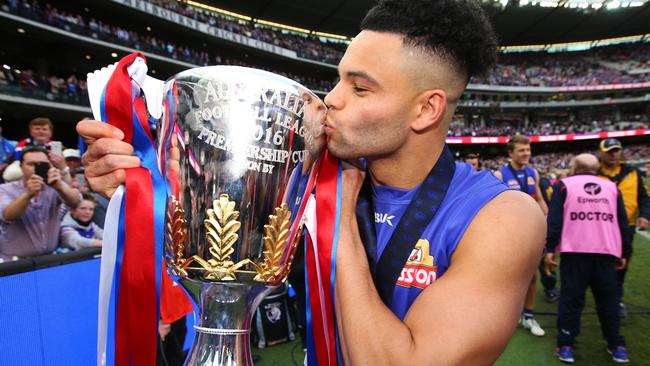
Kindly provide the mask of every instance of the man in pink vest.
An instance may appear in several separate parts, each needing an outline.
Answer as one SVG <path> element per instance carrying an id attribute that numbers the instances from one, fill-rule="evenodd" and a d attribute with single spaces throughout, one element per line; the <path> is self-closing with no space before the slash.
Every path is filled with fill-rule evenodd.
<path id="1" fill-rule="evenodd" d="M 619 296 L 616 275 L 616 271 L 626 266 L 625 256 L 631 251 L 631 237 L 627 224 L 627 218 L 622 197 L 615 184 L 596 176 L 599 164 L 597 158 L 590 154 L 581 154 L 574 159 L 571 176 L 560 181 L 556 186 L 551 200 L 548 218 L 547 249 L 547 261 L 556 266 L 555 251 L 560 252 L 562 257 L 560 268 L 561 288 L 558 310 L 558 333 L 556 354 L 561 361 L 573 364 L 573 347 L 580 330 L 580 318 L 585 302 L 585 294 L 587 287 L 591 287 L 595 300 L 603 334 L 607 341 L 607 349 L 615 362 L 629 362 L 624 339 L 619 333 L 620 319 L 618 310 Z"/>

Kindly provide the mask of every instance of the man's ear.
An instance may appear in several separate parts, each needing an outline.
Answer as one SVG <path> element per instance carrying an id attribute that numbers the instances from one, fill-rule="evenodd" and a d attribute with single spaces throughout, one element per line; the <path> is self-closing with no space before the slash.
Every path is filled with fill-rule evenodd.
<path id="1" fill-rule="evenodd" d="M 418 114 L 416 118 L 411 124 L 411 128 L 418 132 L 431 128 L 440 122 L 445 114 L 447 105 L 447 96 L 444 90 L 440 89 L 434 89 L 423 92 L 417 100 Z"/>

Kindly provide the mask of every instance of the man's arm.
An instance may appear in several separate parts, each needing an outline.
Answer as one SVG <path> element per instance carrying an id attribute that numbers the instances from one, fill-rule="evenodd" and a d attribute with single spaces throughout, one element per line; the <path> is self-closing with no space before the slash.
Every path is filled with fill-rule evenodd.
<path id="1" fill-rule="evenodd" d="M 535 176 L 535 194 L 536 200 L 545 215 L 547 215 L 549 210 L 540 187 L 540 180 L 539 173 L 534 168 Z"/>
<path id="2" fill-rule="evenodd" d="M 51 167 L 48 172 L 48 182 L 57 193 L 67 206 L 72 207 L 76 207 L 80 203 L 81 199 L 81 194 L 75 189 L 66 184 L 62 179 L 60 171 L 55 167 Z"/>
<path id="3" fill-rule="evenodd" d="M 501 172 L 502 171 L 496 170 L 498 171 L 494 171 L 493 174 L 497 179 L 498 177 L 498 179 L 503 181 L 503 176 Z"/>
<path id="4" fill-rule="evenodd" d="M 563 225 L 564 209 L 564 205 L 566 198 L 566 187 L 562 181 L 559 181 L 555 186 L 551 198 L 549 211 L 547 217 L 547 223 L 548 227 L 546 239 L 546 246 L 549 253 L 553 253 L 560 241 Z"/>
<path id="5" fill-rule="evenodd" d="M 412 306 L 402 323 L 382 302 L 373 285 L 364 249 L 359 234 L 353 205 L 343 203 L 337 262 L 336 285 L 337 318 L 345 363 L 349 365 L 430 365 L 493 364 L 505 347 L 515 329 L 530 279 L 541 256 L 546 227 L 543 216 L 535 203 L 520 192 L 508 191 L 498 196 L 482 209 L 471 223 L 452 257 L 452 264 L 444 276 L 425 289 Z M 348 199 L 344 187 L 343 202 Z"/>
<path id="6" fill-rule="evenodd" d="M 62 245 L 67 246 L 71 248 L 76 250 L 96 246 L 100 246 L 101 240 L 98 244 L 98 240 L 94 238 L 87 238 L 80 235 L 75 228 L 71 227 L 62 227 L 60 234 L 60 240 Z"/>
<path id="7" fill-rule="evenodd" d="M 637 178 L 638 180 L 637 185 L 638 189 L 637 196 L 639 211 L 637 222 L 638 227 L 643 230 L 647 229 L 650 224 L 650 198 L 646 190 L 641 174 L 637 168 Z"/>
<path id="8" fill-rule="evenodd" d="M 9 222 L 15 221 L 19 219 L 23 216 L 29 205 L 30 201 L 33 196 L 27 191 L 22 193 L 19 197 L 7 205 L 4 209 L 2 215 L 4 221 Z"/>
<path id="9" fill-rule="evenodd" d="M 2 217 L 4 221 L 9 222 L 15 221 L 21 218 L 25 213 L 32 198 L 37 195 L 42 189 L 44 184 L 43 179 L 34 173 L 27 181 L 25 184 L 25 191 L 17 198 L 5 206 L 2 213 Z"/>
<path id="10" fill-rule="evenodd" d="M 634 232 L 630 227 L 628 223 L 628 219 L 621 191 L 617 189 L 617 218 L 622 241 L 622 256 L 625 258 L 629 258 L 631 254 L 632 250 L 632 243 Z"/>

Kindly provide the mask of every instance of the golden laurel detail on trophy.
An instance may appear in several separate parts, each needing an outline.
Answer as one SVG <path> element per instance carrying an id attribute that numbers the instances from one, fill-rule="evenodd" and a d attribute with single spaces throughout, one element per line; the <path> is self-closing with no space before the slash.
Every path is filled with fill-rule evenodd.
<path id="1" fill-rule="evenodd" d="M 173 271 L 178 275 L 187 276 L 189 271 L 200 271 L 203 279 L 214 281 L 235 281 L 237 272 L 255 273 L 254 280 L 260 282 L 281 282 L 288 273 L 290 267 L 282 264 L 282 258 L 286 249 L 290 232 L 290 222 L 291 212 L 285 202 L 275 209 L 273 214 L 268 216 L 268 224 L 264 226 L 263 249 L 263 261 L 259 264 L 247 259 L 235 263 L 230 259 L 234 251 L 234 246 L 239 237 L 237 233 L 241 225 L 239 219 L 239 211 L 235 210 L 235 202 L 231 201 L 227 194 L 221 194 L 218 200 L 213 200 L 213 208 L 207 210 L 207 218 L 203 221 L 206 228 L 206 239 L 209 245 L 210 259 L 206 260 L 196 254 L 188 259 L 183 257 L 184 243 L 187 237 L 186 228 L 187 224 L 181 204 L 173 198 L 174 209 L 173 216 L 168 214 L 168 222 L 167 227 L 169 239 L 173 246 L 175 255 L 171 262 Z M 246 271 L 241 268 L 249 264 L 254 271 Z M 190 267 L 194 263 L 199 265 Z"/>
<path id="2" fill-rule="evenodd" d="M 172 204 L 174 205 L 173 214 L 167 213 L 167 230 L 169 238 L 169 241 L 173 246 L 172 250 L 174 255 L 171 261 L 172 268 L 178 272 L 178 274 L 186 276 L 187 272 L 182 267 L 186 260 L 183 255 L 185 241 L 187 238 L 187 230 L 186 232 L 187 222 L 184 213 L 179 201 L 172 195 Z"/>
<path id="3" fill-rule="evenodd" d="M 264 259 L 259 267 L 257 276 L 254 279 L 261 282 L 270 282 L 276 279 L 282 273 L 283 267 L 281 261 L 286 247 L 290 229 L 290 220 L 291 214 L 286 203 L 284 203 L 279 207 L 275 208 L 275 214 L 269 216 L 268 224 L 264 226 L 264 235 L 263 239 L 264 247 Z"/>

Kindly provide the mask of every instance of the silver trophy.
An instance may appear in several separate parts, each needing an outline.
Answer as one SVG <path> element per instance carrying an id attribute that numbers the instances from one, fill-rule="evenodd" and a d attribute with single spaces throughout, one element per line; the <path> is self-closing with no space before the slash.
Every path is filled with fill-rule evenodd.
<path id="1" fill-rule="evenodd" d="M 327 109 L 315 94 L 294 81 L 265 71 L 240 67 L 214 66 L 187 70 L 166 81 L 164 103 L 166 112 L 156 128 L 162 171 L 174 194 L 168 198 L 166 213 L 165 260 L 169 272 L 191 297 L 196 309 L 195 326 L 196 335 L 186 365 L 252 365 L 249 337 L 252 315 L 264 296 L 286 280 L 302 229 L 304 207 L 313 187 L 315 164 L 325 144 L 321 126 Z"/>

